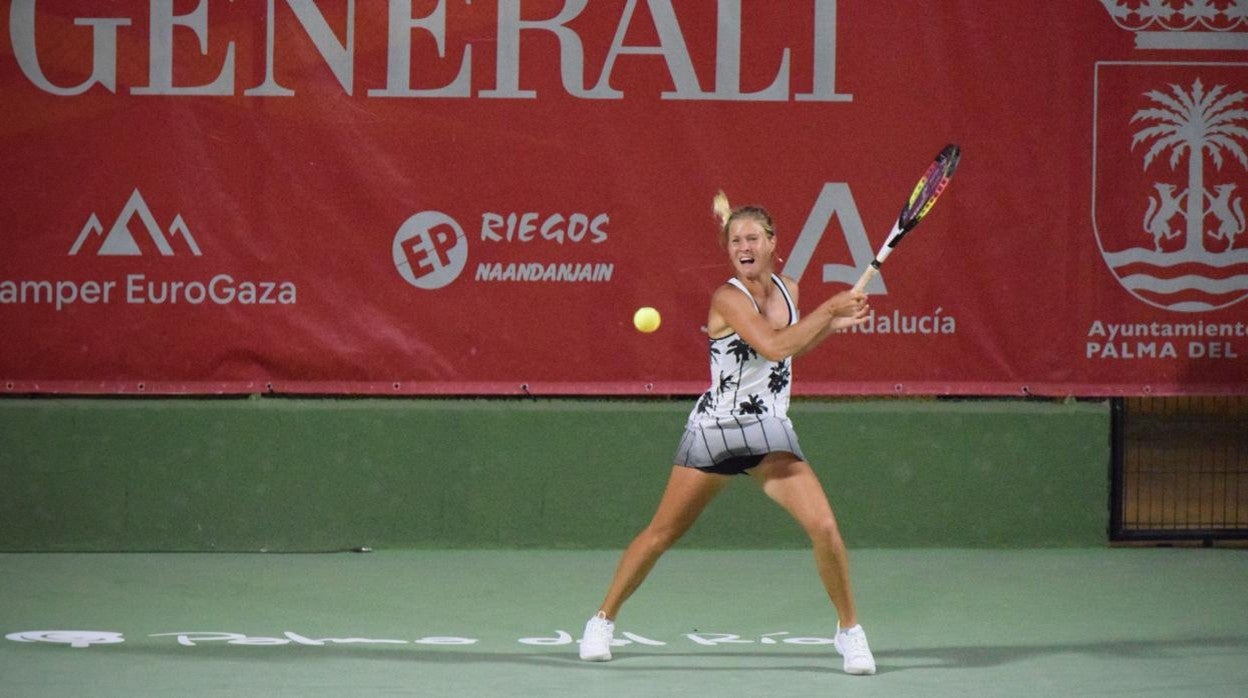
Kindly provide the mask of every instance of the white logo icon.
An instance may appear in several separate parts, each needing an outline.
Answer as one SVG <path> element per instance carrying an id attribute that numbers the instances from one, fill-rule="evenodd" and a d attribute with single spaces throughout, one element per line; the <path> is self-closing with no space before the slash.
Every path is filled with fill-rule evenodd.
<path id="1" fill-rule="evenodd" d="M 21 642 L 41 642 L 67 644 L 74 648 L 84 648 L 97 644 L 115 644 L 125 642 L 121 633 L 102 631 L 68 630 L 44 630 L 42 631 L 29 631 L 7 634 L 6 639 Z"/>
<path id="2" fill-rule="evenodd" d="M 1119 282 L 1138 299 L 1159 308 L 1182 312 L 1201 312 L 1227 307 L 1248 297 L 1248 248 L 1244 247 L 1246 220 L 1242 199 L 1242 174 L 1248 167 L 1248 94 L 1225 84 L 1206 85 L 1199 77 L 1184 85 L 1175 83 L 1146 92 L 1130 114 L 1131 150 L 1142 158 L 1144 177 L 1136 181 L 1149 188 L 1128 199 L 1122 218 L 1100 214 L 1094 200 L 1095 228 L 1105 261 Z M 1105 160 L 1095 175 L 1108 198 L 1130 191 L 1119 186 L 1116 176 L 1123 165 Z"/>
<path id="3" fill-rule="evenodd" d="M 397 270 L 408 283 L 418 288 L 429 290 L 441 288 L 449 284 L 459 276 L 467 261 L 467 239 L 462 229 L 455 220 L 444 214 L 434 211 L 426 211 L 414 215 L 404 222 L 397 232 L 392 245 L 393 260 Z"/>
<path id="4" fill-rule="evenodd" d="M 93 212 L 69 252 L 69 256 L 76 256 L 89 238 L 105 236 L 95 254 L 101 256 L 139 256 L 143 254 L 143 249 L 133 235 L 129 226 L 136 217 L 146 231 L 151 241 L 162 256 L 173 256 L 175 252 L 171 240 L 181 239 L 189 251 L 195 256 L 201 256 L 201 252 L 195 240 L 180 214 L 176 215 L 166 232 L 161 229 L 139 190 L 135 189 L 116 220 L 106 234 L 98 216 Z"/>
<path id="5" fill-rule="evenodd" d="M 856 282 L 861 271 L 874 257 L 875 251 L 868 237 L 848 184 L 828 182 L 824 184 L 819 196 L 795 242 L 782 272 L 800 282 L 810 262 L 822 237 L 834 216 L 840 221 L 844 239 L 853 259 L 854 265 L 834 264 L 823 264 L 821 280 L 825 283 L 843 283 L 851 285 Z M 882 276 L 876 276 L 869 282 L 866 291 L 872 295 L 888 293 Z"/>

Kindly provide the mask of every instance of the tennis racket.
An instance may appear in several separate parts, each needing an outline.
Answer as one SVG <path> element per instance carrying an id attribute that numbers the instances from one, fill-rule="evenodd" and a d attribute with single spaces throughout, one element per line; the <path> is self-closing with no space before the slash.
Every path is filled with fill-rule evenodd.
<path id="1" fill-rule="evenodd" d="M 916 226 L 931 209 L 948 184 L 960 159 L 960 147 L 955 144 L 949 144 L 940 152 L 913 189 L 890 233 L 872 261 L 854 286 L 854 292 L 861 292 L 879 271 L 882 264 L 905 235 Z"/>

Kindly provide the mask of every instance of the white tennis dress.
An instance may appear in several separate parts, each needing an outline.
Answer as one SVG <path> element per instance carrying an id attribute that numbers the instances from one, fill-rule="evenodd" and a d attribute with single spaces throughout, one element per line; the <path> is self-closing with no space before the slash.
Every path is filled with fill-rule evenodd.
<path id="1" fill-rule="evenodd" d="M 699 399 L 689 417 L 674 460 L 676 464 L 722 473 L 739 473 L 758 464 L 767 453 L 785 451 L 804 459 L 797 438 L 787 414 L 791 392 L 791 356 L 778 361 L 766 360 L 734 332 L 726 336 L 709 340 L 711 386 Z M 773 273 L 770 278 L 783 295 L 789 312 L 789 326 L 798 321 L 797 310 L 781 278 Z M 750 298 L 757 311 L 759 307 L 743 284 L 736 277 L 728 280 Z"/>

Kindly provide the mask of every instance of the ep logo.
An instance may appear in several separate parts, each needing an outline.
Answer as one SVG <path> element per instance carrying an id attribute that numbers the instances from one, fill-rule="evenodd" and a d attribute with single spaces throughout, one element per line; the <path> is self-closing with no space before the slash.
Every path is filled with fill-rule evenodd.
<path id="1" fill-rule="evenodd" d="M 455 220 L 444 214 L 434 211 L 424 211 L 413 216 L 403 223 L 397 232 L 392 245 L 393 261 L 400 275 L 411 285 L 426 290 L 442 288 L 456 279 L 464 268 L 467 260 L 467 239 L 462 229 Z"/>

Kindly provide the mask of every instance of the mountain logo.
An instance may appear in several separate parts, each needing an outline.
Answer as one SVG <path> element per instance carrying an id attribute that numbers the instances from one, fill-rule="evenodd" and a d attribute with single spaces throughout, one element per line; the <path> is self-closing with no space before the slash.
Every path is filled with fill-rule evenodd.
<path id="1" fill-rule="evenodd" d="M 106 232 L 97 214 L 92 212 L 69 252 L 69 256 L 76 256 L 90 243 L 99 238 L 104 238 L 95 249 L 96 256 L 140 256 L 154 248 L 162 256 L 173 256 L 177 254 L 173 243 L 177 242 L 194 256 L 201 256 L 201 251 L 180 213 L 175 216 L 167 230 L 162 230 L 138 189 L 135 189 L 111 227 Z M 137 239 L 131 227 L 136 221 L 141 233 L 146 231 L 146 236 L 140 234 Z"/>

